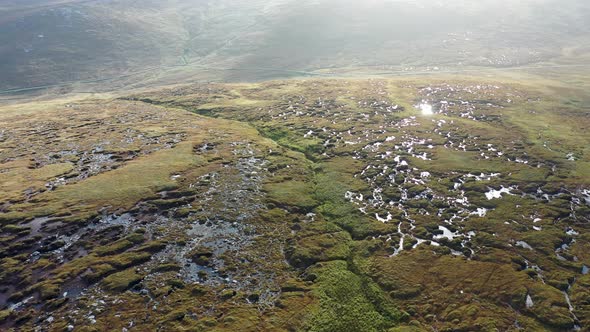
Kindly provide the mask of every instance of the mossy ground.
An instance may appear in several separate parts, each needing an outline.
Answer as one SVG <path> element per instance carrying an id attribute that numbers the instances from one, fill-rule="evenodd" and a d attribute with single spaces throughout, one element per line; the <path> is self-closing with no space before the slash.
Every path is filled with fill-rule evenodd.
<path id="1" fill-rule="evenodd" d="M 402 80 L 321 80 L 270 82 L 255 84 L 209 84 L 181 87 L 112 100 L 52 106 L 42 112 L 26 105 L 0 112 L 0 122 L 5 130 L 0 137 L 0 188 L 6 192 L 0 205 L 0 242 L 6 247 L 0 254 L 1 327 L 30 330 L 37 325 L 61 331 L 69 325 L 88 331 L 111 329 L 214 331 L 256 330 L 363 331 L 425 331 L 565 330 L 590 324 L 587 296 L 590 287 L 584 267 L 590 266 L 588 234 L 590 187 L 587 131 L 590 121 L 585 111 L 555 95 L 561 89 L 491 81 L 406 79 Z M 422 101 L 434 105 L 437 114 L 425 116 L 412 106 Z"/>

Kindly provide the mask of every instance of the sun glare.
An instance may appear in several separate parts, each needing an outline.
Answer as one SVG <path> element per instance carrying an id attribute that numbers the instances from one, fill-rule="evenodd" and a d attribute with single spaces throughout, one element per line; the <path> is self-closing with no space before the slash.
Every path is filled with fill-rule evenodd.
<path id="1" fill-rule="evenodd" d="M 422 103 L 417 107 L 420 109 L 422 113 L 422 115 L 432 115 L 434 114 L 432 105 L 427 103 Z"/>

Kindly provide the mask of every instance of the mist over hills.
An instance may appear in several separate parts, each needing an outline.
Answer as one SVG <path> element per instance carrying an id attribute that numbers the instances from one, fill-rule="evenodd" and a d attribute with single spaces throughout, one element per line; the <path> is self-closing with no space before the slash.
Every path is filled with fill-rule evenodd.
<path id="1" fill-rule="evenodd" d="M 378 73 L 415 72 L 472 68 L 508 68 L 544 64 L 584 64 L 580 57 L 587 58 L 590 44 L 586 32 L 590 30 L 590 4 L 584 1 L 531 0 L 518 2 L 504 1 L 361 1 L 314 0 L 298 1 L 286 0 L 264 1 L 225 0 L 123 1 L 30 0 L 6 2 L 0 6 L 0 89 L 4 90 L 82 81 L 110 80 L 101 86 L 107 89 L 117 87 L 113 82 L 132 73 L 135 83 L 149 81 L 151 85 L 187 80 L 246 81 L 315 75 L 338 75 L 354 73 Z"/>

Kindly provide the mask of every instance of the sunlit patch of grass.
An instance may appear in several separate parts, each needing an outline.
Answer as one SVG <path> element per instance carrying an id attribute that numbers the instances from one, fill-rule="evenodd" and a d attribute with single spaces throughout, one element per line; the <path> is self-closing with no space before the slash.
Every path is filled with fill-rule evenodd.
<path id="1" fill-rule="evenodd" d="M 44 189 L 47 181 L 54 179 L 68 173 L 73 169 L 73 165 L 70 163 L 50 164 L 40 168 L 29 168 L 30 164 L 28 161 L 21 160 L 19 161 L 11 162 L 0 165 L 5 171 L 0 174 L 0 189 L 4 194 L 3 199 L 8 200 L 12 199 L 16 200 L 20 199 L 23 192 L 27 189 L 34 191 Z"/>

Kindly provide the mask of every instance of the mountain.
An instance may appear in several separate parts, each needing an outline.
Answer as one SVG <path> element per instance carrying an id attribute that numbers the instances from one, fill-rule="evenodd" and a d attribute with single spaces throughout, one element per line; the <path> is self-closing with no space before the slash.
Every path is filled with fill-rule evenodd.
<path id="1" fill-rule="evenodd" d="M 0 5 L 0 331 L 375 331 L 584 331 L 590 329 L 590 70 L 590 5 L 584 1 L 528 0 L 519 1 L 333 0 L 145 0 L 4 0 Z"/>
<path id="2" fill-rule="evenodd" d="M 569 66 L 574 62 L 579 64 L 588 59 L 588 37 L 590 5 L 582 1 L 527 0 L 506 6 L 496 1 L 467 2 L 456 0 L 425 5 L 425 1 L 355 1 L 315 0 L 299 1 L 283 0 L 269 1 L 199 0 L 143 1 L 140 7 L 136 0 L 118 1 L 10 1 L 0 9 L 0 69 L 4 75 L 0 89 L 6 90 L 58 85 L 60 93 L 71 91 L 100 92 L 147 86 L 153 87 L 187 81 L 254 81 L 304 76 L 379 75 L 400 75 L 436 72 L 485 70 L 500 68 L 524 68 L 551 65 Z"/>

